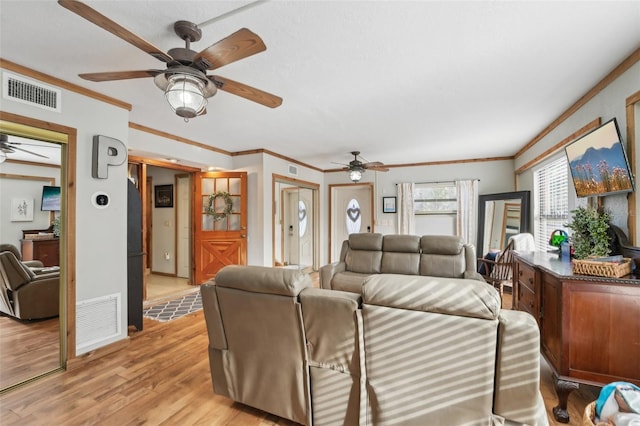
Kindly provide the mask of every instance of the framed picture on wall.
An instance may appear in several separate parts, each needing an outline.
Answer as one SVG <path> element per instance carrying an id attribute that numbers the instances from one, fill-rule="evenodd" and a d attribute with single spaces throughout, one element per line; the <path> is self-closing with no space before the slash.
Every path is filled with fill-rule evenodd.
<path id="1" fill-rule="evenodd" d="M 396 198 L 398 197 L 392 196 L 390 197 L 383 197 L 383 213 L 396 213 Z"/>
<path id="2" fill-rule="evenodd" d="M 173 207 L 173 184 L 167 185 L 154 185 L 154 193 L 155 207 L 160 208 Z"/>
<path id="3" fill-rule="evenodd" d="M 34 217 L 34 199 L 26 198 L 15 198 L 11 200 L 11 212 L 10 219 L 12 222 L 25 221 L 33 221 Z"/>

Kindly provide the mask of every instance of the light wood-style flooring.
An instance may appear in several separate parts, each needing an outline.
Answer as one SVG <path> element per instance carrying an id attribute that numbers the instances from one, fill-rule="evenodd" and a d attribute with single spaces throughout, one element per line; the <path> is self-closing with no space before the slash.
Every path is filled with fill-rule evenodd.
<path id="1" fill-rule="evenodd" d="M 3 426 L 14 425 L 82 425 L 86 424 L 119 425 L 147 424 L 152 425 L 237 425 L 241 426 L 296 425 L 291 422 L 215 395 L 212 391 L 207 352 L 208 340 L 203 312 L 201 311 L 164 324 L 144 318 L 144 331 L 131 333 L 129 346 L 98 358 L 92 359 L 72 370 L 51 375 L 38 381 L 13 390 L 0 396 L 0 422 Z M 582 388 L 569 396 L 571 424 L 580 425 L 584 407 L 596 397 L 598 388 Z M 551 408 L 557 404 L 548 368 L 542 360 L 542 379 L 541 388 L 551 425 L 561 425 L 553 420 Z M 511 304 L 505 297 L 504 305 Z"/>
<path id="2" fill-rule="evenodd" d="M 0 389 L 4 389 L 16 384 L 60 367 L 60 328 L 58 318 L 30 321 L 24 321 L 2 314 L 0 318 Z"/>

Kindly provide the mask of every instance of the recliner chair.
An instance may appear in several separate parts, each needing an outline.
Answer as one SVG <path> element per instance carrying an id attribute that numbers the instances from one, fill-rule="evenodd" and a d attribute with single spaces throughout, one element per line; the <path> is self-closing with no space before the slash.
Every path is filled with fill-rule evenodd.
<path id="1" fill-rule="evenodd" d="M 10 251 L 2 251 L 0 255 L 0 312 L 24 320 L 41 319 L 59 316 L 59 287 L 60 277 L 59 272 L 41 274 L 37 275 Z"/>
<path id="2" fill-rule="evenodd" d="M 0 252 L 9 251 L 13 253 L 18 260 L 22 262 L 26 266 L 32 268 L 40 268 L 44 267 L 43 263 L 39 260 L 33 260 L 23 261 L 21 255 L 20 251 L 15 245 L 9 244 L 3 243 L 5 244 L 0 244 Z"/>

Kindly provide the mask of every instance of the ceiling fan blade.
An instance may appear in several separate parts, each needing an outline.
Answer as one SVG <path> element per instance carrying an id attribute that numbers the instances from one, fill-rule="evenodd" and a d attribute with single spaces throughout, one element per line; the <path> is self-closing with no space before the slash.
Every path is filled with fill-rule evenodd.
<path id="1" fill-rule="evenodd" d="M 48 159 L 49 157 L 21 148 L 15 146 L 10 147 L 14 150 L 16 150 L 24 152 L 40 157 Z"/>
<path id="2" fill-rule="evenodd" d="M 158 70 L 139 70 L 137 71 L 119 71 L 107 72 L 89 73 L 79 74 L 80 77 L 86 80 L 97 82 L 131 79 L 139 78 L 154 77 L 164 71 Z"/>
<path id="3" fill-rule="evenodd" d="M 219 90 L 225 91 L 263 105 L 272 108 L 276 108 L 282 104 L 282 98 L 238 82 L 219 76 L 208 76 L 216 85 Z"/>
<path id="4" fill-rule="evenodd" d="M 174 59 L 166 53 L 149 42 L 143 39 L 80 1 L 70 0 L 58 0 L 59 4 L 74 13 L 82 17 L 100 27 L 108 31 L 127 42 L 149 54 L 157 59 L 168 63 Z"/>
<path id="5" fill-rule="evenodd" d="M 388 168 L 384 166 L 365 166 L 365 169 L 369 170 L 385 172 L 389 171 L 389 168 Z"/>
<path id="6" fill-rule="evenodd" d="M 212 70 L 266 50 L 266 46 L 262 40 L 258 35 L 247 29 L 243 28 L 203 50 L 194 56 L 193 63 L 199 68 L 208 69 Z"/>

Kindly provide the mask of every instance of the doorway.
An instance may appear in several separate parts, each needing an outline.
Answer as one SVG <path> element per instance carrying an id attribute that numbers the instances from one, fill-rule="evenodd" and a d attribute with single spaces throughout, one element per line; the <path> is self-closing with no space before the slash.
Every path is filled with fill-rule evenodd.
<path id="1" fill-rule="evenodd" d="M 319 210 L 318 201 L 319 185 L 274 174 L 272 187 L 273 201 L 273 265 L 277 267 L 284 267 L 297 269 L 307 272 L 318 270 L 318 240 L 318 214 Z"/>
<path id="2" fill-rule="evenodd" d="M 329 212 L 330 210 L 329 231 L 330 238 L 329 245 L 329 255 L 330 263 L 338 261 L 340 254 L 342 243 L 351 233 L 374 232 L 373 221 L 373 185 L 370 183 L 362 183 L 360 184 L 341 184 L 329 186 L 330 200 Z"/>
<path id="3" fill-rule="evenodd" d="M 193 249 L 192 199 L 194 176 L 197 169 L 180 165 L 132 156 L 129 157 L 129 178 L 136 184 L 143 202 L 142 214 L 143 252 L 145 269 L 143 283 L 143 305 L 148 306 L 159 301 L 173 298 L 197 290 L 194 286 L 192 253 Z"/>

